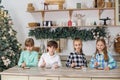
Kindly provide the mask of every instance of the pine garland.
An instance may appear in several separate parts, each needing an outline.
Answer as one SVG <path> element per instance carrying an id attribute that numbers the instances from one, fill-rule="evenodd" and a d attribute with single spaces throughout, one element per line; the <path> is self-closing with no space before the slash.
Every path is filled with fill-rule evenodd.
<path id="1" fill-rule="evenodd" d="M 80 29 L 76 27 L 69 27 L 71 28 L 67 27 L 63 27 L 51 28 L 50 27 L 48 28 L 42 27 L 44 28 L 36 28 L 29 31 L 29 36 L 33 36 L 37 39 L 53 39 L 68 38 L 72 38 L 73 39 L 77 37 L 80 38 L 85 41 L 92 40 L 94 40 L 99 37 L 106 37 L 106 28 L 104 27 L 98 27 L 90 29 Z"/>

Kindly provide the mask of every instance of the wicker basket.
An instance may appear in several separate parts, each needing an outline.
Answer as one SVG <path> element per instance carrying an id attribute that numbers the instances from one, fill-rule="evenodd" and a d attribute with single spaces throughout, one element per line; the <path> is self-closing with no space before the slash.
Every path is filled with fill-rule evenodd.
<path id="1" fill-rule="evenodd" d="M 28 3 L 27 7 L 27 11 L 31 11 L 30 12 L 35 10 L 34 5 L 33 7 L 33 3 Z"/>
<path id="2" fill-rule="evenodd" d="M 28 26 L 31 27 L 36 27 L 37 25 L 37 23 L 36 22 L 35 22 L 28 23 Z"/>
<path id="3" fill-rule="evenodd" d="M 114 48 L 116 52 L 120 54 L 120 37 L 116 38 L 117 42 L 114 42 Z"/>

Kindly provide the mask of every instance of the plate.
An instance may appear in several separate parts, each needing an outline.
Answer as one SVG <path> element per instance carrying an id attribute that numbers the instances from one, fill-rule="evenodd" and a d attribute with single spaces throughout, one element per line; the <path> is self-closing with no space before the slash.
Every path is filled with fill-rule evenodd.
<path id="1" fill-rule="evenodd" d="M 81 69 L 81 67 L 73 67 L 76 69 Z"/>
<path id="2" fill-rule="evenodd" d="M 44 67 L 47 69 L 51 69 L 51 67 Z"/>
<path id="3" fill-rule="evenodd" d="M 30 69 L 30 67 L 24 67 L 24 69 Z"/>
<path id="4" fill-rule="evenodd" d="M 102 68 L 95 68 L 98 70 L 105 70 Z"/>

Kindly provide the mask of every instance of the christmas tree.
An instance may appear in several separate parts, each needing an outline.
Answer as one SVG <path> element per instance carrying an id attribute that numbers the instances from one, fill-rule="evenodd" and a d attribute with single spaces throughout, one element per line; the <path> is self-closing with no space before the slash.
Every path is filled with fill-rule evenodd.
<path id="1" fill-rule="evenodd" d="M 13 24 L 12 25 L 12 20 L 8 13 L 8 10 L 5 10 L 3 6 L 0 5 L 0 72 L 7 69 L 12 67 L 16 65 L 18 61 L 20 52 L 21 50 L 21 44 L 19 44 L 18 39 L 17 41 L 16 34 L 17 32 L 12 28 Z M 1 0 L 0 1 L 1 3 Z"/>

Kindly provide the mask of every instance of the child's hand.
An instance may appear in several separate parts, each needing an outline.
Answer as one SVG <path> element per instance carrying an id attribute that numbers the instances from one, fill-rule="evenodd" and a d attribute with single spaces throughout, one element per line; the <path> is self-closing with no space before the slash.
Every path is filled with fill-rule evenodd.
<path id="1" fill-rule="evenodd" d="M 42 62 L 41 67 L 45 67 L 46 63 L 44 59 L 43 60 L 43 64 Z"/>
<path id="2" fill-rule="evenodd" d="M 81 66 L 81 68 L 87 68 L 85 66 Z"/>
<path id="3" fill-rule="evenodd" d="M 58 62 L 54 62 L 52 67 L 56 69 L 56 68 L 60 67 L 58 65 Z"/>
<path id="4" fill-rule="evenodd" d="M 26 67 L 26 63 L 24 61 L 21 66 L 22 68 Z"/>
<path id="5" fill-rule="evenodd" d="M 58 64 L 56 64 L 52 66 L 54 69 L 59 68 Z"/>
<path id="6" fill-rule="evenodd" d="M 107 66 L 108 67 L 106 67 L 103 69 L 107 71 L 111 69 Z"/>
<path id="7" fill-rule="evenodd" d="M 71 66 L 71 67 L 75 67 L 76 64 L 73 60 Z"/>
<path id="8" fill-rule="evenodd" d="M 95 62 L 94 65 L 96 67 L 99 65 L 98 62 Z"/>

